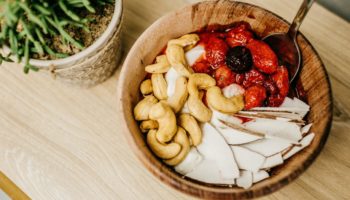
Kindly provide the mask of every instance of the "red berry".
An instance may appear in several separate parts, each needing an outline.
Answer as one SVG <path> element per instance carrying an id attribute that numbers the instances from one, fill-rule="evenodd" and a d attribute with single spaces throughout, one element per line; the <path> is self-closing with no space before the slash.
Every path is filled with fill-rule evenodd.
<path id="1" fill-rule="evenodd" d="M 238 28 L 234 28 L 228 32 L 227 36 L 226 41 L 230 47 L 243 46 L 245 46 L 249 41 L 253 39 L 253 33 L 248 30 L 244 29 L 240 28 L 242 27 L 236 27 Z"/>
<path id="2" fill-rule="evenodd" d="M 192 67 L 194 71 L 194 72 L 199 73 L 205 73 L 210 74 L 212 69 L 211 68 L 209 63 L 204 60 L 200 60 L 200 61 L 195 62 Z"/>
<path id="3" fill-rule="evenodd" d="M 287 68 L 284 66 L 279 66 L 275 74 L 271 75 L 271 77 L 274 82 L 279 90 L 279 94 L 283 96 L 284 97 L 288 95 L 289 91 L 289 77 Z"/>
<path id="4" fill-rule="evenodd" d="M 264 85 L 264 86 L 269 94 L 272 95 L 278 94 L 279 90 L 275 84 L 272 80 L 268 79 L 269 80 L 265 80 Z"/>
<path id="5" fill-rule="evenodd" d="M 258 40 L 252 40 L 248 43 L 247 47 L 251 52 L 253 58 L 253 62 L 255 66 L 256 67 L 261 71 L 267 74 L 271 74 L 275 72 L 277 69 L 278 64 L 278 60 L 276 55 L 273 51 L 267 44 L 262 41 Z"/>
<path id="6" fill-rule="evenodd" d="M 252 86 L 247 89 L 246 90 L 244 95 L 245 103 L 245 109 L 248 110 L 252 108 L 262 106 L 267 96 L 266 95 L 266 90 L 263 86 L 257 85 L 253 85 L 255 86 Z"/>
<path id="7" fill-rule="evenodd" d="M 243 82 L 243 86 L 246 88 L 250 87 L 250 86 L 258 84 L 259 85 L 263 85 L 264 82 L 266 78 L 261 72 L 255 69 L 253 69 L 245 73 L 245 77 Z"/>
<path id="8" fill-rule="evenodd" d="M 235 82 L 240 85 L 242 85 L 245 78 L 245 74 L 236 74 L 236 78 Z"/>
<path id="9" fill-rule="evenodd" d="M 216 80 L 217 86 L 221 88 L 223 88 L 235 82 L 236 74 L 229 69 L 226 65 L 224 65 L 220 67 L 214 72 L 214 77 Z"/>
<path id="10" fill-rule="evenodd" d="M 279 94 L 275 94 L 277 95 L 272 95 L 268 97 L 267 102 L 267 106 L 270 107 L 279 107 L 283 102 L 285 98 L 285 97 Z"/>
<path id="11" fill-rule="evenodd" d="M 205 52 L 206 50 L 205 57 L 210 65 L 215 69 L 219 67 L 224 64 L 225 64 L 226 58 L 226 52 L 227 54 L 228 47 L 224 40 L 220 39 L 216 37 L 210 37 L 206 46 L 205 47 Z"/>
<path id="12" fill-rule="evenodd" d="M 215 38 L 224 39 L 226 38 L 226 33 L 209 32 L 203 32 L 198 34 L 200 38 L 199 44 L 204 44 L 204 46 L 208 43 L 211 38 Z"/>

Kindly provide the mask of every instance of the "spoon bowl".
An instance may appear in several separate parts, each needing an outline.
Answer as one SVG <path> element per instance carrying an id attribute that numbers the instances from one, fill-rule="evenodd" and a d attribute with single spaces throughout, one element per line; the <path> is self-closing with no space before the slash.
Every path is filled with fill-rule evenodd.
<path id="1" fill-rule="evenodd" d="M 302 62 L 302 57 L 296 38 L 299 28 L 302 22 L 312 5 L 315 0 L 304 0 L 297 13 L 287 33 L 274 33 L 267 36 L 263 38 L 263 41 L 267 43 L 272 49 L 276 54 L 279 59 L 280 63 L 281 63 L 287 67 L 289 71 L 289 79 L 291 84 L 296 78 L 300 70 Z"/>

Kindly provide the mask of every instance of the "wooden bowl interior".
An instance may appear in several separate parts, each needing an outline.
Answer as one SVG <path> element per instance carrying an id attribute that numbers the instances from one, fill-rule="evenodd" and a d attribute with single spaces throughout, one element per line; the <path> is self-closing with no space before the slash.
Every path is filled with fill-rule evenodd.
<path id="1" fill-rule="evenodd" d="M 271 171 L 272 177 L 256 184 L 248 190 L 235 187 L 220 186 L 207 184 L 185 178 L 163 163 L 155 157 L 147 146 L 132 113 L 133 108 L 140 99 L 139 86 L 146 74 L 144 70 L 145 65 L 150 64 L 170 39 L 178 37 L 190 32 L 194 32 L 207 26 L 215 24 L 227 25 L 239 21 L 249 22 L 255 32 L 261 37 L 277 32 L 286 32 L 289 26 L 287 22 L 274 14 L 259 7 L 244 3 L 228 1 L 204 2 L 189 6 L 161 18 L 146 30 L 136 42 L 130 51 L 126 59 L 121 73 L 119 85 L 120 111 L 125 124 L 125 132 L 134 151 L 143 163 L 153 174 L 166 183 L 179 190 L 192 195 L 203 198 L 248 198 L 261 196 L 272 192 L 289 183 L 303 172 L 312 162 L 320 152 L 328 136 L 332 117 L 332 102 L 329 81 L 321 60 L 313 48 L 303 35 L 298 34 L 298 41 L 303 57 L 303 67 L 300 78 L 307 95 L 307 100 L 311 108 L 307 120 L 314 123 L 312 130 L 316 135 L 310 146 L 290 159 L 283 165 Z"/>

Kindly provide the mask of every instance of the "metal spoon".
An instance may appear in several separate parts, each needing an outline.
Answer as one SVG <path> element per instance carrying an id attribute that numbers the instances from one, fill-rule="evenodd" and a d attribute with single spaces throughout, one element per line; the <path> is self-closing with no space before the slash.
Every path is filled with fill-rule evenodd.
<path id="1" fill-rule="evenodd" d="M 301 67 L 302 57 L 296 38 L 299 28 L 302 22 L 315 0 L 304 0 L 287 33 L 277 33 L 271 34 L 263 38 L 263 41 L 267 43 L 274 51 L 277 55 L 281 62 L 286 65 L 289 69 L 290 84 L 294 81 Z"/>

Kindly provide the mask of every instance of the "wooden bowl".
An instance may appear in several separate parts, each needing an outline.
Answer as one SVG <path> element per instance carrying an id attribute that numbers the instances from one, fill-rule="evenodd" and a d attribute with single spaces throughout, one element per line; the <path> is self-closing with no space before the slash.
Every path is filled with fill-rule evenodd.
<path id="1" fill-rule="evenodd" d="M 136 42 L 130 51 L 126 59 L 120 76 L 118 93 L 119 97 L 119 106 L 125 135 L 137 156 L 148 170 L 165 183 L 182 192 L 198 197 L 208 199 L 236 199 L 257 197 L 271 193 L 286 185 L 299 176 L 314 160 L 323 148 L 330 130 L 332 118 L 332 99 L 329 79 L 323 64 L 313 47 L 302 34 L 298 34 L 298 41 L 303 57 L 303 67 L 300 78 L 306 92 L 308 103 L 311 107 L 307 120 L 314 123 L 311 131 L 317 133 L 311 145 L 290 159 L 281 166 L 271 171 L 271 177 L 254 185 L 247 190 L 236 187 L 232 187 L 207 184 L 185 178 L 163 163 L 153 155 L 145 142 L 144 137 L 140 131 L 137 123 L 133 117 L 133 108 L 140 99 L 139 86 L 146 74 L 144 69 L 145 65 L 150 64 L 170 39 L 179 37 L 187 33 L 193 32 L 214 24 L 228 25 L 238 21 L 246 21 L 250 23 L 254 31 L 261 37 L 271 33 L 287 31 L 289 24 L 280 17 L 262 8 L 253 5 L 231 1 L 209 1 L 191 5 L 163 17 L 158 20 L 145 31 Z"/>

